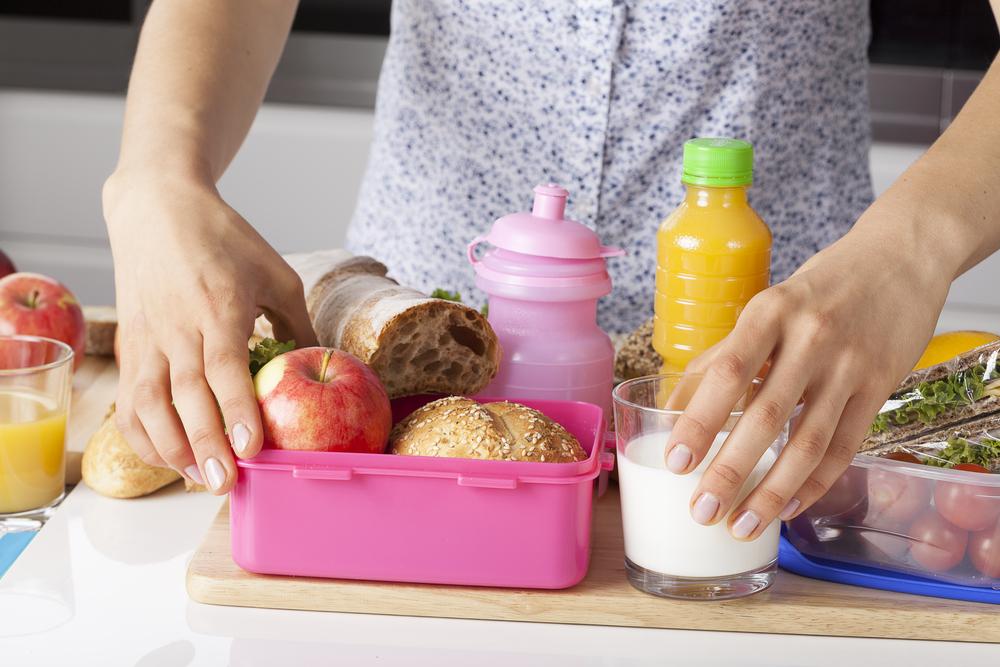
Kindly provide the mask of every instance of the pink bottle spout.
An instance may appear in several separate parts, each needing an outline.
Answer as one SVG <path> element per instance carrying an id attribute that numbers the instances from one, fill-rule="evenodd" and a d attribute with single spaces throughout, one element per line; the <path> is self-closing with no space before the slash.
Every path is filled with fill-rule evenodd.
<path id="1" fill-rule="evenodd" d="M 533 191 L 535 195 L 532 211 L 532 215 L 537 217 L 558 220 L 563 220 L 568 194 L 567 190 L 553 183 L 536 186 Z"/>

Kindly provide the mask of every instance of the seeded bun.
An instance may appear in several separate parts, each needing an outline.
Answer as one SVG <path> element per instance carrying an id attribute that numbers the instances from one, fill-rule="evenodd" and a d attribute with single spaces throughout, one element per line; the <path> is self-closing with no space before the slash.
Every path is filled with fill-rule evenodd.
<path id="1" fill-rule="evenodd" d="M 453 396 L 434 401 L 418 409 L 395 426 L 390 436 L 389 451 L 394 454 L 416 456 L 435 456 L 478 459 L 567 463 L 585 460 L 588 455 L 576 439 L 563 427 L 536 410 L 516 403 L 500 402 L 481 404 L 466 398 Z"/>
<path id="2" fill-rule="evenodd" d="M 654 320 L 650 318 L 624 339 L 616 354 L 615 361 L 615 377 L 619 380 L 626 380 L 660 373 L 663 365 L 663 360 L 653 347 L 652 343 Z"/>

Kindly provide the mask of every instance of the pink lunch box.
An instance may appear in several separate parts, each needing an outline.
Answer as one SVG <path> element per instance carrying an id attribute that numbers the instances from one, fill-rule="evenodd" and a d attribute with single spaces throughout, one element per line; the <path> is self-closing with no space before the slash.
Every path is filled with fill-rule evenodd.
<path id="1" fill-rule="evenodd" d="M 564 426 L 588 452 L 588 459 L 575 463 L 514 462 L 356 453 L 265 450 L 251 460 L 238 461 L 239 479 L 229 498 L 233 560 L 244 569 L 256 573 L 423 583 L 555 589 L 573 586 L 584 578 L 589 564 L 593 480 L 614 462 L 613 454 L 604 451 L 605 420 L 601 408 L 587 402 L 522 400 Z M 393 417 L 396 422 L 435 397 L 422 396 L 393 400 Z"/>

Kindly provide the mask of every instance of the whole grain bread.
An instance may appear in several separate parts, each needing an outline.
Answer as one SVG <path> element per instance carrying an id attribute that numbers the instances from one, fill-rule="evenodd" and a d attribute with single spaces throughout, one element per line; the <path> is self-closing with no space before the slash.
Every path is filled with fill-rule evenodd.
<path id="1" fill-rule="evenodd" d="M 93 356 L 114 356 L 114 342 L 118 324 L 115 306 L 82 306 L 85 324 L 85 354 Z"/>
<path id="2" fill-rule="evenodd" d="M 622 381 L 648 375 L 658 374 L 661 370 L 663 363 L 662 358 L 652 346 L 653 328 L 653 319 L 652 317 L 625 338 L 615 356 L 615 375 L 617 379 Z"/>
<path id="3" fill-rule="evenodd" d="M 566 429 L 537 410 L 518 404 L 505 401 L 481 404 L 464 397 L 452 396 L 433 401 L 420 408 L 396 425 L 390 436 L 389 452 L 401 455 L 450 457 L 495 460 L 550 462 L 562 463 L 586 460 L 587 453 Z"/>

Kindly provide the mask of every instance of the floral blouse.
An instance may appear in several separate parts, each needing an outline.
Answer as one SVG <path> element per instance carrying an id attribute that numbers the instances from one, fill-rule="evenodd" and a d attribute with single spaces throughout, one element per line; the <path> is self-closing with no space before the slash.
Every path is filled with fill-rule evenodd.
<path id="1" fill-rule="evenodd" d="M 571 192 L 566 214 L 596 229 L 604 244 L 625 247 L 627 256 L 608 260 L 615 291 L 599 303 L 599 321 L 608 331 L 630 331 L 653 313 L 656 228 L 684 196 L 680 181 L 682 143 L 693 136 L 728 136 L 749 139 L 755 146 L 755 180 L 749 199 L 773 231 L 772 280 L 782 280 L 813 254 L 845 233 L 872 199 L 868 162 L 869 134 L 866 51 L 869 35 L 868 0 L 398 0 L 393 3 L 391 34 L 379 84 L 374 141 L 361 193 L 348 235 L 348 248 L 381 259 L 400 282 L 428 291 L 438 287 L 459 291 L 466 302 L 478 306 L 486 297 L 476 289 L 464 246 L 501 215 L 530 208 L 534 184 L 556 181 Z"/>

